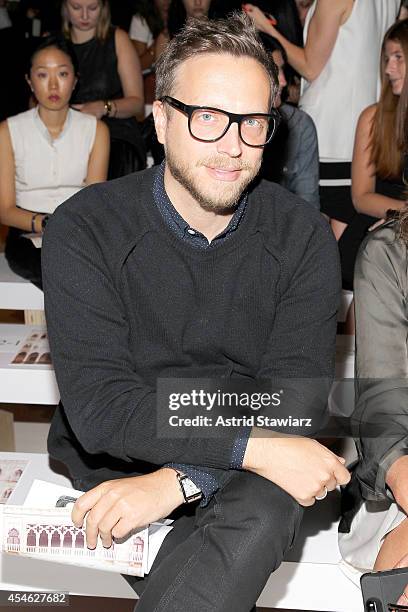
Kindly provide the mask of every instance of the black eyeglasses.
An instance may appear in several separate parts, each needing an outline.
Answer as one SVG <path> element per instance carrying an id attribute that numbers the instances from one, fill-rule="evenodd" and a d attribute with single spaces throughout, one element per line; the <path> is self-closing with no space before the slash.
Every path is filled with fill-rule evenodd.
<path id="1" fill-rule="evenodd" d="M 168 96 L 163 96 L 159 101 L 164 102 L 188 116 L 188 128 L 191 136 L 197 140 L 205 142 L 214 142 L 221 139 L 225 135 L 232 123 L 237 123 L 240 138 L 247 146 L 254 147 L 263 147 L 270 142 L 275 132 L 280 120 L 279 112 L 273 109 L 271 113 L 258 113 L 240 114 L 232 113 L 216 108 L 204 106 L 187 105 L 172 97 Z"/>

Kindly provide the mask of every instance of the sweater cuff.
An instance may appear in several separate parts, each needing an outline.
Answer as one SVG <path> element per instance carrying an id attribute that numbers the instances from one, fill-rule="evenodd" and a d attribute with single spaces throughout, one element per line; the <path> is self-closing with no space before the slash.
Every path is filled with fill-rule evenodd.
<path id="1" fill-rule="evenodd" d="M 213 475 L 200 469 L 200 470 L 190 465 L 174 463 L 168 463 L 162 467 L 171 467 L 187 475 L 202 492 L 203 496 L 200 502 L 200 506 L 206 506 L 219 488 L 219 483 Z"/>
<path id="2" fill-rule="evenodd" d="M 244 427 L 238 435 L 233 445 L 231 458 L 230 469 L 238 470 L 242 469 L 243 462 L 249 438 L 251 431 L 252 427 Z"/>

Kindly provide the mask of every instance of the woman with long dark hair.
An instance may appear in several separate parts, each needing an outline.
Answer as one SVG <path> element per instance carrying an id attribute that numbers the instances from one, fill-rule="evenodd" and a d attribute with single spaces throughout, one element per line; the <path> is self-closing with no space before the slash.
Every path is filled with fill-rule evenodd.
<path id="1" fill-rule="evenodd" d="M 140 60 L 142 70 L 150 68 L 154 63 L 159 50 L 156 53 L 156 46 L 159 36 L 161 41 L 163 37 L 168 39 L 167 30 L 167 25 L 168 11 L 170 0 L 136 0 L 134 8 L 134 12 L 130 26 L 129 35 L 135 48 Z"/>
<path id="2" fill-rule="evenodd" d="M 407 119 L 408 101 L 408 80 L 405 76 L 408 59 L 408 21 L 399 21 L 392 26 L 385 35 L 381 52 L 381 65 L 382 87 L 379 102 L 367 108 L 362 112 L 357 125 L 352 166 L 352 199 L 356 212 L 342 236 L 339 243 L 343 274 L 343 283 L 346 289 L 352 289 L 354 265 L 358 249 L 369 227 L 379 219 L 386 217 L 388 209 L 399 210 L 403 208 L 407 197 L 406 193 L 405 158 L 408 139 Z"/>

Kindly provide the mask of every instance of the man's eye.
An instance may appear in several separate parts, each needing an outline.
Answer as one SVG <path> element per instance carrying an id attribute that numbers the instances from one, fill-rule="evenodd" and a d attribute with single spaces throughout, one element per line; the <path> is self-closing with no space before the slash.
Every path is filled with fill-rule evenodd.
<path id="1" fill-rule="evenodd" d="M 245 124 L 247 127 L 254 128 L 259 128 L 263 127 L 263 126 L 262 122 L 259 119 L 251 117 L 246 119 L 245 120 Z"/>
<path id="2" fill-rule="evenodd" d="M 208 111 L 203 111 L 198 115 L 198 119 L 204 122 L 208 123 L 216 120 L 216 118 L 214 114 Z"/>

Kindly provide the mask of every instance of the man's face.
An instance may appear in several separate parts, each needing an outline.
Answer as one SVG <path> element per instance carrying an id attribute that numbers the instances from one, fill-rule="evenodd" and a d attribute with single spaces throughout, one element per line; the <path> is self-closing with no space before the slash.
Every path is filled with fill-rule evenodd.
<path id="1" fill-rule="evenodd" d="M 275 98 L 274 107 L 278 109 L 282 102 L 281 97 L 282 92 L 283 88 L 287 86 L 286 78 L 284 72 L 284 68 L 285 64 L 282 55 L 281 51 L 277 50 L 272 52 L 272 56 L 275 63 L 278 69 L 279 93 Z"/>
<path id="2" fill-rule="evenodd" d="M 189 133 L 187 115 L 160 102 L 154 102 L 154 109 L 156 128 L 159 140 L 164 144 L 166 156 L 166 187 L 171 198 L 185 198 L 193 200 L 206 210 L 221 212 L 229 209 L 237 203 L 242 193 L 259 171 L 263 149 L 248 146 L 239 138 L 238 123 L 233 123 L 223 137 L 215 142 L 204 142 L 194 139 Z M 268 113 L 270 104 L 270 81 L 264 68 L 256 61 L 250 58 L 238 58 L 225 54 L 201 54 L 184 62 L 177 71 L 175 85 L 171 95 L 185 104 L 213 107 L 235 113 Z"/>

